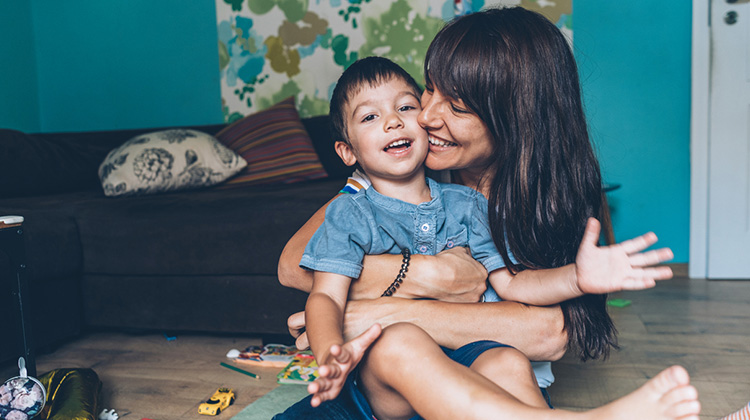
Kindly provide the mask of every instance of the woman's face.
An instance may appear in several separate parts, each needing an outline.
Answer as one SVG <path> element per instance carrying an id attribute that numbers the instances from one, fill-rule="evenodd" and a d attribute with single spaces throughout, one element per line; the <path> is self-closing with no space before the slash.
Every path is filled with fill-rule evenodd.
<path id="1" fill-rule="evenodd" d="M 484 170 L 491 159 L 494 147 L 490 133 L 486 125 L 476 114 L 469 110 L 461 100 L 452 99 L 444 95 L 438 90 L 425 90 L 421 98 L 422 110 L 418 117 L 419 124 L 429 133 L 429 153 L 425 162 L 426 166 L 433 170 Z"/>

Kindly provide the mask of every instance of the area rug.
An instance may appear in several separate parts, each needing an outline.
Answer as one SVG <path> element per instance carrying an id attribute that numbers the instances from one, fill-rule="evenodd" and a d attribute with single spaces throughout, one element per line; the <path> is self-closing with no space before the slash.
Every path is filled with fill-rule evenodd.
<path id="1" fill-rule="evenodd" d="M 269 420 L 276 414 L 283 412 L 286 408 L 292 405 L 308 395 L 307 388 L 305 385 L 290 385 L 286 384 L 278 387 L 268 393 L 245 408 L 230 420 Z"/>

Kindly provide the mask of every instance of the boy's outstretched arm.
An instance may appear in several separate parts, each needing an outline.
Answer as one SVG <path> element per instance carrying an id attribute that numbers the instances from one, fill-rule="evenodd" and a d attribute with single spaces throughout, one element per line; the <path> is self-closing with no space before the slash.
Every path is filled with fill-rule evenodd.
<path id="1" fill-rule="evenodd" d="M 639 290 L 654 287 L 656 281 L 672 278 L 672 270 L 668 267 L 655 265 L 671 259 L 673 255 L 670 249 L 666 248 L 643 252 L 657 241 L 656 235 L 651 232 L 621 243 L 609 246 L 598 246 L 600 224 L 595 218 L 589 218 L 576 258 L 576 263 L 553 269 L 525 270 L 515 275 L 504 269 L 492 271 L 489 277 L 490 282 L 501 298 L 539 306 L 555 304 L 586 294 L 602 294 L 625 290 Z"/>

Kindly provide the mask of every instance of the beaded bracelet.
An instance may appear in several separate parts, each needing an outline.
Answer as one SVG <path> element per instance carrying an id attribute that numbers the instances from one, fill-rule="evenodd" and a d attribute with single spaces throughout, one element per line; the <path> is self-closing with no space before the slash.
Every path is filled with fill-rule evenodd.
<path id="1" fill-rule="evenodd" d="M 404 248 L 401 253 L 403 257 L 401 269 L 395 279 L 387 289 L 382 293 L 381 297 L 391 296 L 397 291 L 406 275 L 410 261 L 410 251 L 408 248 Z"/>

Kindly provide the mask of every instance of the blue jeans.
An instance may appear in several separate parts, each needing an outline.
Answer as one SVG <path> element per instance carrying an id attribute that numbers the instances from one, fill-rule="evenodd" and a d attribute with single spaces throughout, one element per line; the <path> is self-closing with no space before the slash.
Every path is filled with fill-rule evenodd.
<path id="1" fill-rule="evenodd" d="M 311 395 L 291 406 L 283 413 L 275 415 L 272 420 L 371 420 L 375 419 L 369 404 L 364 396 L 358 388 L 355 380 L 356 376 L 356 371 L 348 377 L 343 390 L 336 399 L 325 402 L 315 409 L 310 404 Z M 511 347 L 506 345 L 491 341 L 478 341 L 464 346 L 456 350 L 443 349 L 446 354 L 453 360 L 465 366 L 469 367 L 479 355 L 490 349 L 500 347 Z M 542 392 L 549 405 L 549 397 L 543 388 Z M 417 416 L 411 420 L 422 419 Z"/>

